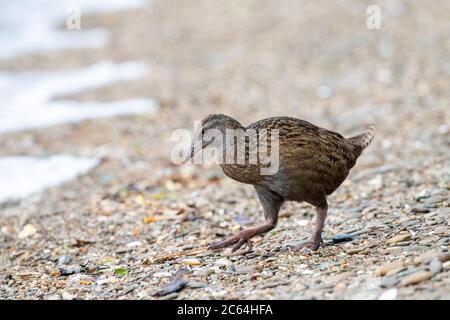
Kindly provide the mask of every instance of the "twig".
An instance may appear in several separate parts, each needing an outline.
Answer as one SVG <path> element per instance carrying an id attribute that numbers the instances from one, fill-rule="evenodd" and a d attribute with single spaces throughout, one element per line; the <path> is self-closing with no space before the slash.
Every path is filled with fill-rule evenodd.
<path id="1" fill-rule="evenodd" d="M 155 257 L 152 261 L 152 263 L 160 263 L 168 260 L 172 260 L 179 257 L 189 255 L 194 255 L 202 253 L 208 251 L 208 247 L 202 247 L 200 248 L 178 252 L 161 256 L 157 257 Z"/>

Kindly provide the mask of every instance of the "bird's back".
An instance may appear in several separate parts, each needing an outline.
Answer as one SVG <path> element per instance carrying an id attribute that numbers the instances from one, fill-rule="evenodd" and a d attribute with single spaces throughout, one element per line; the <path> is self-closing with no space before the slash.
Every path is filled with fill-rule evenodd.
<path id="1" fill-rule="evenodd" d="M 314 158 L 330 165 L 336 164 L 344 166 L 349 169 L 354 166 L 356 160 L 359 155 L 353 144 L 339 133 L 322 128 L 303 120 L 290 117 L 275 117 L 257 121 L 246 128 L 253 129 L 259 132 L 262 128 L 269 131 L 278 130 L 280 158 L 287 162 L 296 162 Z"/>
<path id="2" fill-rule="evenodd" d="M 321 198 L 331 193 L 344 181 L 364 147 L 371 141 L 373 135 L 364 134 L 347 139 L 338 133 L 316 126 L 306 121 L 290 117 L 275 117 L 258 121 L 248 126 L 245 130 L 255 130 L 259 139 L 261 134 L 270 135 L 277 129 L 279 145 L 279 170 L 271 175 L 260 175 L 261 165 L 237 165 L 223 166 L 224 172 L 229 176 L 238 181 L 264 186 L 281 195 L 287 200 L 293 200 L 314 202 L 317 195 Z M 271 145 L 268 138 L 269 150 L 274 150 Z"/>

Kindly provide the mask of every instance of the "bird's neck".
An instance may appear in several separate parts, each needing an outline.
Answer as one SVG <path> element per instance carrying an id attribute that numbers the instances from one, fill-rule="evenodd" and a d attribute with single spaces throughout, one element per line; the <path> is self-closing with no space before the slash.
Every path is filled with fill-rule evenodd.
<path id="1" fill-rule="evenodd" d="M 229 117 L 227 117 L 225 121 L 223 123 L 221 127 L 222 134 L 223 132 L 224 134 L 226 130 L 236 130 L 240 129 L 243 130 L 245 129 L 238 121 L 233 118 Z"/>

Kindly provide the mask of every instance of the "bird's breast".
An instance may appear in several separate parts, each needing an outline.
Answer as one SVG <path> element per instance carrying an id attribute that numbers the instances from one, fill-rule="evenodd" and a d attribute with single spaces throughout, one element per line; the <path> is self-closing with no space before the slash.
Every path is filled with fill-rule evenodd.
<path id="1" fill-rule="evenodd" d="M 245 164 L 222 164 L 221 167 L 225 175 L 232 179 L 243 183 L 252 184 L 256 184 L 261 178 L 259 167 L 257 165 Z"/>

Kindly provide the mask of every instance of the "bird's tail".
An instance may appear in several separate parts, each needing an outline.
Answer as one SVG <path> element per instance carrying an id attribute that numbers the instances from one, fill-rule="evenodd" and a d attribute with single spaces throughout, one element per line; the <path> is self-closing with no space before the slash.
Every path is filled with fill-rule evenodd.
<path id="1" fill-rule="evenodd" d="M 347 141 L 348 141 L 354 146 L 362 152 L 372 141 L 374 138 L 376 130 L 376 126 L 373 124 L 371 124 L 366 132 L 353 137 L 348 138 Z"/>

